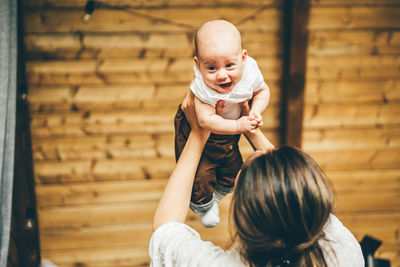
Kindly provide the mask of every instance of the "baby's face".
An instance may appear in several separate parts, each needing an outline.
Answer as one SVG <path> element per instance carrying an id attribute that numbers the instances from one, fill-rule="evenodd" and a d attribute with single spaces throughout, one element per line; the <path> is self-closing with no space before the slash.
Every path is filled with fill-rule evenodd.
<path id="1" fill-rule="evenodd" d="M 241 47 L 236 44 L 226 42 L 228 43 L 207 46 L 199 52 L 199 57 L 195 57 L 195 61 L 206 85 L 222 94 L 226 94 L 232 91 L 234 87 L 241 79 L 245 61 L 247 54 L 246 50 L 241 50 Z"/>

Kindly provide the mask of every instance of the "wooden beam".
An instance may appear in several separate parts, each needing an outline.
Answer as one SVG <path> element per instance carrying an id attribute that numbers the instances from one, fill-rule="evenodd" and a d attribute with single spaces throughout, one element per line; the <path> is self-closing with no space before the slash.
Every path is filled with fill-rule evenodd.
<path id="1" fill-rule="evenodd" d="M 31 143 L 29 107 L 27 100 L 27 90 L 24 58 L 23 33 L 23 17 L 21 7 L 21 1 L 19 0 L 16 5 L 17 9 L 17 78 L 16 90 L 17 95 L 15 103 L 16 107 L 16 120 L 14 140 L 15 140 L 14 163 L 12 201 L 12 219 L 13 226 L 11 234 L 15 243 L 15 252 L 18 259 L 16 266 L 23 266 L 30 267 L 39 266 L 41 261 L 40 253 L 38 220 L 36 208 L 36 200 L 33 169 L 33 165 Z"/>
<path id="2" fill-rule="evenodd" d="M 301 147 L 302 133 L 304 98 L 305 79 L 308 38 L 308 27 L 310 4 L 310 0 L 285 0 L 284 31 L 284 57 L 282 81 L 282 99 L 283 107 L 282 114 L 283 118 L 282 131 L 282 144 Z"/>

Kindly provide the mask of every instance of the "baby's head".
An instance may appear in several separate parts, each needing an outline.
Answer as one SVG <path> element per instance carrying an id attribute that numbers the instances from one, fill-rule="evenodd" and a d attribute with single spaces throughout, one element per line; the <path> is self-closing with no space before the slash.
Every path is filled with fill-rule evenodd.
<path id="1" fill-rule="evenodd" d="M 242 50 L 241 38 L 240 33 L 236 27 L 230 22 L 223 20 L 213 20 L 202 25 L 195 36 L 195 41 L 196 55 L 194 59 L 206 85 L 215 90 L 224 94 L 229 93 L 240 80 L 242 76 L 243 69 L 247 54 L 246 50 Z"/>

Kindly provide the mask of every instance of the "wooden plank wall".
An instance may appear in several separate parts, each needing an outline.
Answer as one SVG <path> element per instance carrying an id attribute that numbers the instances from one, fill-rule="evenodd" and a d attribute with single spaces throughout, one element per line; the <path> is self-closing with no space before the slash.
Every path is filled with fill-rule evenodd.
<path id="1" fill-rule="evenodd" d="M 272 91 L 272 101 L 265 115 L 265 131 L 276 144 L 279 126 L 281 59 L 281 1 L 264 0 L 184 1 L 106 1 L 98 5 L 89 24 L 82 23 L 84 0 L 56 1 L 25 0 L 24 4 L 25 18 L 25 43 L 27 51 L 26 65 L 28 78 L 32 136 L 42 258 L 64 266 L 145 266 L 149 264 L 148 249 L 153 213 L 167 179 L 174 166 L 173 131 L 173 115 L 188 89 L 193 73 L 193 35 L 201 24 L 210 19 L 225 18 L 237 24 L 242 32 L 245 45 L 250 55 L 257 60 Z M 223 245 L 228 239 L 227 220 L 228 201 L 224 200 L 223 212 L 224 220 L 219 227 L 208 231 L 201 227 L 195 215 L 191 214 L 188 220 L 206 238 Z M 242 141 L 243 153 L 248 155 L 252 148 Z"/>
<path id="2" fill-rule="evenodd" d="M 32 139 L 42 258 L 47 258 L 62 266 L 147 266 L 149 261 L 147 250 L 153 213 L 167 178 L 174 166 L 173 143 L 173 116 L 178 105 L 187 91 L 192 76 L 193 56 L 192 39 L 196 28 L 208 19 L 225 18 L 237 24 L 242 32 L 246 49 L 258 62 L 271 89 L 271 103 L 265 114 L 264 133 L 277 145 L 280 122 L 280 79 L 282 71 L 282 0 L 207 0 L 101 1 L 88 24 L 81 22 L 85 0 L 24 0 L 25 38 Z M 367 232 L 385 241 L 379 254 L 389 258 L 399 267 L 400 183 L 399 154 L 400 141 L 399 114 L 399 8 L 397 0 L 314 0 L 311 10 L 303 142 L 304 148 L 314 156 L 332 179 L 338 194 L 338 215 L 359 239 Z M 227 218 L 229 198 L 222 201 L 223 220 L 218 227 L 208 230 L 201 227 L 194 214 L 189 214 L 188 223 L 200 231 L 203 238 L 222 244 L 229 240 Z M 248 155 L 251 150 L 244 139 L 241 143 L 243 154 Z"/>
<path id="3" fill-rule="evenodd" d="M 392 266 L 400 266 L 400 242 L 399 238 L 400 220 L 400 64 L 400 2 L 387 0 L 314 0 L 310 11 L 308 56 L 303 141 L 303 148 L 311 154 L 322 166 L 334 183 L 338 198 L 337 205 L 338 215 L 360 240 L 366 233 L 384 241 L 377 255 L 392 260 Z"/>

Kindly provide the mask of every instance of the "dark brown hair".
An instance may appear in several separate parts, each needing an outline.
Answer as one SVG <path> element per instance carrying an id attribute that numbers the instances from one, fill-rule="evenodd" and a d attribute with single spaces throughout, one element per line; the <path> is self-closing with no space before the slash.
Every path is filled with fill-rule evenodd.
<path id="1" fill-rule="evenodd" d="M 316 266 L 321 267 L 327 266 L 322 250 L 317 241 L 325 237 L 322 230 L 333 208 L 334 198 L 332 189 L 322 170 L 312 158 L 300 150 L 290 147 L 280 147 L 272 151 L 250 158 L 244 165 L 238 178 L 232 200 L 232 213 L 236 229 L 235 239 L 239 241 L 241 257 L 252 266 L 295 266 L 302 267 Z"/>

